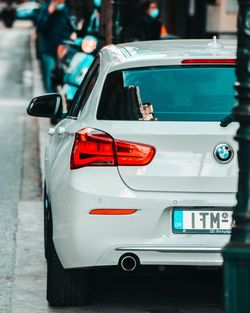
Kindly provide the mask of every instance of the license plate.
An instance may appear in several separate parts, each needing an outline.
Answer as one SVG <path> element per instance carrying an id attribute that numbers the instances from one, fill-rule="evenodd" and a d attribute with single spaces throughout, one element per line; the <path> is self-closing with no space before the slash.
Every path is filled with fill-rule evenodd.
<path id="1" fill-rule="evenodd" d="M 179 208 L 173 210 L 173 233 L 196 233 L 219 234 L 230 234 L 232 225 L 232 210 L 220 210 L 194 209 L 183 209 Z"/>

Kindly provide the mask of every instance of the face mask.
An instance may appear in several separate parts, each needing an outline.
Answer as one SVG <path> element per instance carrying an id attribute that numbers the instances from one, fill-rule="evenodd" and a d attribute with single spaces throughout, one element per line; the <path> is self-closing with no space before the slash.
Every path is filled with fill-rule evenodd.
<path id="1" fill-rule="evenodd" d="M 97 7 L 101 7 L 102 1 L 103 0 L 93 0 L 94 5 Z"/>
<path id="2" fill-rule="evenodd" d="M 160 9 L 156 8 L 152 10 L 149 14 L 153 19 L 156 19 L 159 15 L 159 10 Z"/>
<path id="3" fill-rule="evenodd" d="M 58 3 L 56 7 L 58 11 L 59 9 L 59 11 L 64 9 L 65 8 L 65 4 L 63 3 L 59 3 L 59 5 Z"/>

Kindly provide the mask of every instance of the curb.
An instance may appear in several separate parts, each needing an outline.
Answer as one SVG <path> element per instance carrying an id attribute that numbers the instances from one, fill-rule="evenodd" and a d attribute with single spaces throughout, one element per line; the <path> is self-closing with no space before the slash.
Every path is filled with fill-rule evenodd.
<path id="1" fill-rule="evenodd" d="M 45 93 L 45 91 L 43 87 L 42 78 L 39 61 L 37 58 L 36 54 L 35 41 L 35 29 L 33 29 L 31 37 L 30 45 L 31 57 L 31 62 L 33 73 L 33 97 L 41 95 Z M 38 124 L 38 134 L 40 161 L 40 167 L 42 184 L 42 188 L 43 188 L 44 176 L 44 154 L 48 141 L 48 130 L 50 127 L 50 123 L 49 119 L 43 118 L 37 118 Z"/>

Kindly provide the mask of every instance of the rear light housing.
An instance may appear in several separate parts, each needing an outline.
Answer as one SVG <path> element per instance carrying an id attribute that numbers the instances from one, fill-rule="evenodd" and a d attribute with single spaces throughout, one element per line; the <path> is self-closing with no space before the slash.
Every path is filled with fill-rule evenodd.
<path id="1" fill-rule="evenodd" d="M 100 130 L 89 128 L 84 128 L 76 133 L 71 155 L 70 168 L 72 170 L 87 166 L 141 166 L 149 164 L 152 160 L 155 154 L 155 149 L 153 146 L 132 142 L 114 139 L 108 134 Z"/>

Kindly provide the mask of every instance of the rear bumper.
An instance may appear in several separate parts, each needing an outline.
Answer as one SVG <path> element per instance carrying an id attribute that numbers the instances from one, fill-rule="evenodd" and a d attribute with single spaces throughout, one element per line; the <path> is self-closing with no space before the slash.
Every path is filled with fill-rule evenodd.
<path id="1" fill-rule="evenodd" d="M 104 266 L 112 262 L 112 259 L 119 259 L 123 255 L 128 253 L 132 253 L 136 255 L 139 259 L 141 265 L 170 265 L 209 266 L 221 266 L 223 262 L 221 255 L 221 248 L 202 247 L 184 247 L 158 246 L 134 246 L 129 246 L 117 247 L 116 249 L 107 251 L 98 262 L 97 266 Z"/>
<path id="2" fill-rule="evenodd" d="M 217 266 L 222 264 L 221 250 L 229 240 L 230 235 L 202 234 L 173 234 L 172 229 L 172 212 L 174 206 L 183 207 L 195 206 L 200 207 L 232 207 L 235 203 L 235 194 L 186 193 L 150 192 L 139 192 L 129 189 L 122 181 L 117 173 L 117 168 L 96 168 L 96 175 L 93 175 L 94 168 L 86 168 L 69 174 L 61 182 L 57 189 L 52 191 L 53 238 L 58 255 L 64 268 L 71 268 L 118 265 L 119 260 L 122 255 L 130 252 L 138 256 L 142 265 L 183 265 L 206 266 Z M 113 216 L 89 215 L 90 210 L 100 208 L 125 208 L 138 209 L 135 214 L 121 216 Z M 83 176 L 88 177 L 87 181 L 83 180 Z M 89 170 L 92 175 L 87 175 Z"/>

